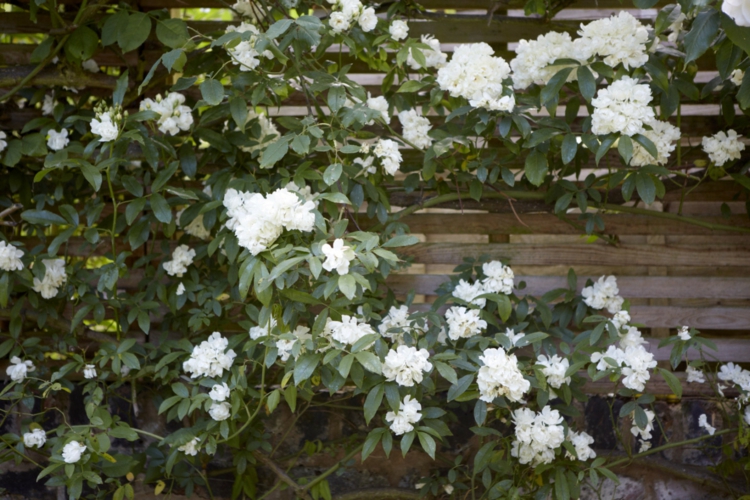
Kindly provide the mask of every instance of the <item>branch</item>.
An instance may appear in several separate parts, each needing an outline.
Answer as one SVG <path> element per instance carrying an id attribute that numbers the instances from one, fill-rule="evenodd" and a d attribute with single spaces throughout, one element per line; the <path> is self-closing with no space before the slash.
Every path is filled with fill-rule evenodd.
<path id="1" fill-rule="evenodd" d="M 322 474 L 318 476 L 309 483 L 302 487 L 306 490 L 308 490 L 318 483 L 324 480 L 329 476 L 338 470 L 344 462 L 346 462 L 360 452 L 363 447 L 364 443 L 362 443 L 355 447 L 352 451 L 326 471 Z"/>
<path id="2" fill-rule="evenodd" d="M 15 212 L 23 208 L 23 204 L 17 203 L 0 212 L 0 225 L 13 227 L 18 225 L 18 223 L 14 221 L 4 221 L 3 219 Z"/>
<path id="3" fill-rule="evenodd" d="M 0 87 L 6 88 L 18 85 L 24 86 L 29 85 L 45 86 L 49 87 L 62 86 L 76 88 L 86 87 L 97 88 L 114 89 L 116 85 L 116 79 L 111 76 L 67 69 L 39 69 L 39 66 L 17 66 L 0 68 Z"/>
<path id="4" fill-rule="evenodd" d="M 296 482 L 281 468 L 272 460 L 256 450 L 257 451 L 253 451 L 253 456 L 274 472 L 280 480 L 290 486 L 297 496 L 307 500 L 312 500 L 310 496 L 307 492 L 307 488 L 300 485 Z"/>

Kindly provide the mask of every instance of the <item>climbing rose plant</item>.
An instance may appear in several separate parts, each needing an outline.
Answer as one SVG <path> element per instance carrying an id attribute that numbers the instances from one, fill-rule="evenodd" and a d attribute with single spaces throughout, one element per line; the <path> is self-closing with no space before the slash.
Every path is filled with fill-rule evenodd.
<path id="1" fill-rule="evenodd" d="M 37 106 L 43 113 L 19 130 L 0 132 L 2 233 L 0 244 L 0 312 L 4 321 L 0 355 L 8 359 L 1 419 L 18 421 L 20 432 L 2 435 L 2 460 L 33 463 L 47 486 L 66 487 L 69 498 L 134 498 L 133 480 L 144 481 L 160 492 L 211 491 L 206 467 L 217 453 L 231 455 L 234 497 L 256 498 L 283 487 L 302 498 L 331 498 L 327 478 L 358 455 L 364 461 L 378 446 L 388 455 L 418 448 L 434 459 L 456 425 L 468 427 L 480 446 L 470 461 L 455 456 L 419 484 L 423 493 L 463 496 L 470 490 L 488 498 L 576 498 L 582 486 L 616 478 L 609 468 L 680 443 L 652 447 L 653 432 L 660 424 L 647 383 L 661 376 L 679 398 L 680 380 L 654 360 L 613 277 L 603 277 L 578 292 L 572 271 L 566 288 L 529 296 L 507 263 L 487 257 L 465 260 L 431 305 L 413 304 L 413 294 L 398 301 L 385 280 L 410 264 L 404 250 L 418 242 L 401 220 L 418 209 L 460 199 L 541 200 L 562 215 L 575 206 L 582 232 L 604 235 L 603 210 L 695 220 L 611 202 L 609 193 L 618 188 L 623 201 L 655 202 L 672 183 L 692 187 L 707 179 L 730 176 L 747 192 L 750 182 L 738 161 L 745 147 L 738 130 L 728 129 L 702 139 L 704 159 L 686 167 L 681 160 L 681 130 L 669 118 L 679 112 L 681 98 L 712 97 L 747 108 L 747 21 L 738 5 L 686 1 L 662 8 L 652 26 L 623 13 L 521 42 L 512 61 L 503 60 L 485 43 L 462 45 L 446 55 L 435 37 L 409 37 L 409 21 L 423 14 L 412 2 L 394 2 L 385 10 L 350 0 L 304 2 L 238 2 L 233 8 L 238 20 L 223 32 L 198 34 L 164 11 L 136 12 L 124 6 L 79 10 L 72 34 L 50 35 L 33 53 L 41 68 L 59 62 L 71 71 L 100 71 L 92 56 L 102 46 L 121 54 L 140 47 L 153 30 L 165 49 L 149 71 L 116 73 L 115 91 L 107 97 L 61 86 L 45 90 L 22 83 L 0 98 L 9 106 Z M 285 407 L 294 414 L 343 402 L 366 422 L 343 442 L 312 445 L 309 453 L 343 447 L 343 458 L 322 475 L 290 478 L 265 427 Z M 706 437 L 728 435 L 747 446 L 749 372 L 737 366 L 708 364 L 714 344 L 686 326 L 662 343 L 672 346 L 671 366 L 676 370 L 692 348 L 702 355 L 687 365 L 688 383 L 722 383 L 739 391 L 738 412 L 726 414 L 721 431 L 701 417 Z M 615 418 L 629 419 L 635 443 L 624 460 L 597 456 L 595 440 L 576 423 L 576 402 L 585 402 L 584 383 L 606 378 L 625 403 Z M 373 95 L 356 81 L 343 49 L 353 61 L 385 74 L 381 95 Z M 171 431 L 160 434 L 137 424 L 145 395 Z M 57 402 L 81 388 L 86 422 L 71 423 Z M 695 83 L 696 58 L 715 57 L 719 75 L 706 84 Z M 556 12 L 544 2 L 530 2 L 525 10 L 551 18 Z M 273 116 L 282 104 L 304 107 L 301 117 Z M 390 205 L 395 192 L 419 201 L 401 210 Z M 259 467 L 278 473 L 278 481 L 259 481 Z M 57 10 L 56 3 L 32 2 L 36 11 Z M 605 167 L 583 171 L 612 151 Z M 134 452 L 113 439 L 139 442 Z"/>

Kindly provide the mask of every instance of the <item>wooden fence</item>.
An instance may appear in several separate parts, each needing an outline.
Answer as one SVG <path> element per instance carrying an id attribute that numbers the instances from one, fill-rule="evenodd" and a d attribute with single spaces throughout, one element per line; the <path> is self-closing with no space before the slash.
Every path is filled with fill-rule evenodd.
<path id="1" fill-rule="evenodd" d="M 701 185 L 682 200 L 680 191 L 668 192 L 663 200 L 652 208 L 656 215 L 603 214 L 607 237 L 589 241 L 573 213 L 565 220 L 551 214 L 551 208 L 539 202 L 495 200 L 482 201 L 462 200 L 416 213 L 403 219 L 423 242 L 405 251 L 415 262 L 408 274 L 394 275 L 389 282 L 397 294 L 404 295 L 414 288 L 419 302 L 430 303 L 435 289 L 464 257 L 485 255 L 510 262 L 519 281 L 526 281 L 530 293 L 539 293 L 563 285 L 570 266 L 580 275 L 579 289 L 588 277 L 616 274 L 622 295 L 631 300 L 633 321 L 645 324 L 658 360 L 668 359 L 668 353 L 655 349 L 659 338 L 672 334 L 681 325 L 693 326 L 714 339 L 720 349 L 715 355 L 721 361 L 750 362 L 750 234 L 708 229 L 698 224 L 723 224 L 750 229 L 744 198 L 735 184 L 721 180 Z M 617 0 L 585 0 L 572 3 L 550 24 L 523 17 L 523 11 L 506 10 L 520 5 L 478 0 L 425 0 L 419 3 L 434 11 L 426 19 L 410 22 L 410 36 L 433 33 L 450 52 L 453 44 L 484 41 L 493 45 L 499 55 L 512 59 L 508 44 L 552 30 L 573 30 L 582 21 L 604 17 L 621 9 Z M 0 12 L 0 33 L 4 34 L 0 51 L 0 87 L 9 87 L 27 73 L 34 45 L 28 43 L 28 34 L 44 34 L 51 29 L 49 18 L 40 14 L 34 24 L 25 12 Z M 699 145 L 701 137 L 727 128 L 715 97 L 710 96 L 699 102 L 683 102 L 681 127 L 684 145 Z M 148 68 L 161 53 L 154 38 L 138 52 L 121 55 L 109 49 L 101 49 L 93 58 L 102 66 Z M 222 0 L 141 0 L 136 4 L 143 10 L 170 8 L 173 16 L 182 16 L 187 8 L 225 8 Z M 18 129 L 40 113 L 34 109 L 18 109 L 13 102 L 0 106 L 0 130 Z M 85 78 L 83 84 L 106 96 L 114 86 L 114 74 L 78 75 L 69 78 Z M 354 66 L 359 81 L 377 94 L 382 77 L 344 55 Z M 717 74 L 712 53 L 698 59 L 698 81 L 707 81 Z M 65 77 L 65 70 L 51 66 L 32 82 L 41 86 Z M 393 204 L 404 206 L 420 203 L 431 194 L 394 195 Z M 226 28 L 227 22 L 191 21 L 190 26 L 204 33 Z M 306 113 L 302 99 L 297 105 L 270 111 L 272 115 L 292 115 Z M 657 11 L 628 10 L 649 23 Z M 732 127 L 741 131 L 749 121 L 739 112 Z M 682 214 L 694 218 L 693 224 L 674 219 L 680 205 Z M 686 387 L 685 394 L 705 394 L 706 387 Z M 682 165 L 689 166 L 701 153 L 685 154 Z M 604 382 L 587 387 L 593 392 L 610 390 Z M 651 390 L 669 392 L 655 380 Z M 123 285 L 138 286 L 134 278 Z M 411 157 L 405 152 L 407 165 Z"/>

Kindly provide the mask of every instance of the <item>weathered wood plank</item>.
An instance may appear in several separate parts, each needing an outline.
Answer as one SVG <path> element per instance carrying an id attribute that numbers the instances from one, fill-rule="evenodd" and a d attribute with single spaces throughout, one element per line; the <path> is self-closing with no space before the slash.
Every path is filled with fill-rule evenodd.
<path id="1" fill-rule="evenodd" d="M 617 247 L 602 244 L 580 245 L 536 245 L 514 244 L 466 244 L 423 243 L 403 248 L 402 253 L 413 258 L 416 262 L 428 264 L 459 264 L 466 257 L 478 258 L 485 254 L 491 259 L 508 261 L 512 265 L 655 265 L 668 266 L 672 265 L 693 266 L 705 265 L 706 261 L 718 266 L 742 266 L 750 263 L 750 248 L 734 247 L 706 247 L 696 248 L 676 246 L 655 247 L 646 245 L 624 245 Z"/>
<path id="2" fill-rule="evenodd" d="M 617 279 L 620 295 L 628 299 L 637 298 L 711 299 L 750 299 L 750 278 L 705 277 L 647 276 L 618 276 Z M 412 290 L 419 294 L 434 295 L 436 288 L 449 279 L 450 275 L 434 274 L 392 274 L 386 282 L 396 293 L 405 294 Z M 517 287 L 523 281 L 527 286 L 522 290 L 516 290 L 516 294 L 538 296 L 557 288 L 567 288 L 567 278 L 562 276 L 516 276 L 515 281 Z M 580 292 L 588 279 L 596 280 L 599 276 L 578 276 L 577 288 Z"/>
<path id="3" fill-rule="evenodd" d="M 438 234 L 534 234 L 579 235 L 583 233 L 577 220 L 578 216 L 573 213 L 567 217 L 579 226 L 578 228 L 551 214 L 522 214 L 518 217 L 511 213 L 478 214 L 474 213 L 431 214 L 415 214 L 401 219 L 413 233 Z M 605 226 L 605 233 L 624 235 L 713 235 L 738 233 L 711 230 L 700 226 L 647 216 L 631 215 L 603 215 Z M 750 217 L 739 215 L 727 219 L 720 217 L 701 217 L 700 219 L 708 223 L 750 228 Z M 368 219 L 364 219 L 358 223 L 362 228 L 371 227 L 378 222 Z"/>

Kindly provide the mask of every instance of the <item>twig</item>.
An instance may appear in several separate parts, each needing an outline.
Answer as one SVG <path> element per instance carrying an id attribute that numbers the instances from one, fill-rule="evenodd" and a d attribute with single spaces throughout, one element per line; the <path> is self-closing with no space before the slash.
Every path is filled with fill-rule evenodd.
<path id="1" fill-rule="evenodd" d="M 14 221 L 4 221 L 3 219 L 15 212 L 23 208 L 23 204 L 16 203 L 7 208 L 0 213 L 0 225 L 14 227 L 18 225 L 18 223 Z"/>
<path id="2" fill-rule="evenodd" d="M 285 473 L 287 472 L 282 469 L 272 460 L 256 450 L 257 451 L 253 451 L 253 456 L 274 472 L 280 480 L 290 486 L 296 495 L 306 500 L 311 500 L 310 496 L 307 492 L 305 487 L 301 486 Z"/>

